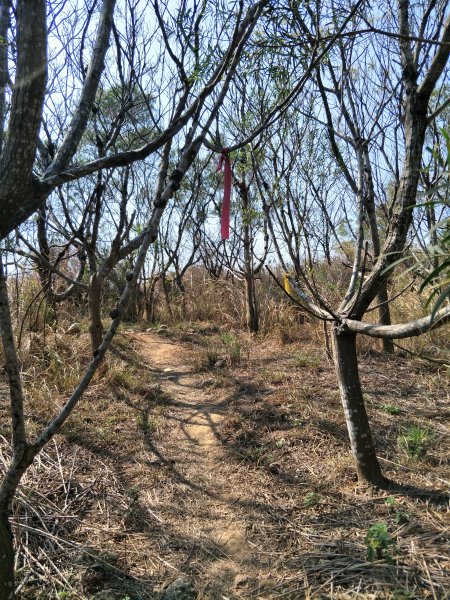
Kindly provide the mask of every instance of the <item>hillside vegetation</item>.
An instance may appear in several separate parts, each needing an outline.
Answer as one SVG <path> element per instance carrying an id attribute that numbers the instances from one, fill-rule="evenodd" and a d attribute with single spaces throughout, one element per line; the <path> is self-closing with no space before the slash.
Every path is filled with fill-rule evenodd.
<path id="1" fill-rule="evenodd" d="M 210 317 L 210 321 L 170 319 L 164 300 L 158 308 L 166 323 L 125 325 L 107 360 L 66 425 L 25 476 L 14 505 L 13 525 L 17 543 L 18 598 L 96 598 L 100 591 L 109 590 L 109 598 L 160 598 L 167 585 L 185 575 L 201 599 L 276 598 L 397 599 L 446 597 L 448 526 L 446 489 L 449 481 L 448 378 L 445 366 L 408 353 L 432 353 L 435 360 L 443 361 L 444 330 L 432 332 L 393 357 L 381 352 L 377 342 L 360 346 L 362 384 L 379 456 L 386 476 L 411 488 L 403 491 L 377 492 L 357 485 L 331 357 L 326 352 L 323 329 L 288 305 L 266 279 L 273 299 L 262 301 L 264 331 L 256 336 L 231 328 L 240 293 L 229 283 L 209 283 L 199 294 L 188 292 L 184 301 L 173 299 L 172 314 L 182 310 Z M 82 318 L 79 333 L 66 334 L 70 320 L 39 332 L 24 332 L 22 359 L 25 389 L 29 402 L 27 422 L 30 433 L 41 428 L 62 404 L 89 360 L 89 338 Z M 7 464 L 7 413 L 3 413 L 2 449 Z M 210 304 L 218 310 L 215 293 L 224 298 L 219 311 L 207 314 Z"/>

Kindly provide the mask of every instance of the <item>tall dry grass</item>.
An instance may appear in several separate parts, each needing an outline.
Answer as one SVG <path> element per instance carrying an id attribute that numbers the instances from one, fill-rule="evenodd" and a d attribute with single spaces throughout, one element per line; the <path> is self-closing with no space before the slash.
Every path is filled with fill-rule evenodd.
<path id="1" fill-rule="evenodd" d="M 217 278 L 210 277 L 203 268 L 196 266 L 189 270 L 184 279 L 185 293 L 173 286 L 167 295 L 160 286 L 157 294 L 156 313 L 157 322 L 168 324 L 207 322 L 228 331 L 245 331 L 245 299 L 244 282 L 236 276 Z M 63 335 L 73 322 L 80 322 L 84 331 L 88 329 L 86 297 L 74 298 L 55 306 L 49 306 L 41 289 L 38 277 L 32 273 L 19 275 L 9 281 L 12 312 L 21 358 L 25 362 L 28 355 L 33 356 L 33 347 L 54 344 L 55 337 Z M 267 272 L 261 272 L 256 281 L 260 320 L 260 335 L 273 337 L 284 343 L 308 340 L 324 345 L 323 324 L 307 314 L 298 306 L 291 302 Z M 318 264 L 311 276 L 316 288 L 331 306 L 338 306 L 344 294 L 349 275 L 348 268 L 337 258 L 330 264 Z M 442 361 L 448 361 L 449 343 L 447 326 L 418 337 L 399 341 L 398 346 L 408 351 Z M 429 310 L 426 304 L 427 296 L 418 292 L 418 286 L 407 290 L 390 304 L 392 323 L 406 322 L 425 316 Z M 381 349 L 381 341 L 359 335 L 358 346 L 361 352 Z M 389 293 L 392 298 L 408 284 L 407 275 L 394 278 L 389 285 Z M 114 299 L 106 287 L 104 306 L 106 314 Z M 365 315 L 365 320 L 377 323 L 377 311 L 373 310 Z M 140 316 L 141 326 L 146 328 L 145 311 Z M 282 282 L 282 271 L 275 268 L 278 278 Z M 105 314 L 105 326 L 110 318 Z"/>
<path id="2" fill-rule="evenodd" d="M 217 279 L 208 277 L 204 271 L 197 267 L 187 275 L 185 282 L 186 294 L 176 293 L 170 298 L 170 311 L 164 298 L 161 294 L 157 312 L 159 321 L 169 324 L 174 324 L 183 321 L 198 322 L 210 322 L 226 329 L 245 330 L 245 306 L 244 283 L 235 277 Z M 260 335 L 277 337 L 284 343 L 307 339 L 316 339 L 318 343 L 324 343 L 323 324 L 309 315 L 287 298 L 280 288 L 267 273 L 262 273 L 257 279 L 256 285 L 260 315 Z M 318 265 L 314 273 L 314 282 L 317 289 L 331 306 L 338 306 L 344 294 L 348 277 L 348 269 L 338 260 L 334 260 L 331 265 L 324 264 Z M 439 328 L 421 336 L 407 339 L 396 342 L 400 349 L 444 361 L 448 360 L 449 343 L 447 327 Z M 408 289 L 390 304 L 392 323 L 401 323 L 410 321 L 426 316 L 429 312 L 426 293 L 420 294 L 417 287 Z M 381 341 L 364 336 L 359 336 L 358 345 L 360 351 L 381 350 Z M 389 285 L 389 295 L 394 298 L 407 284 L 406 276 L 394 279 Z M 366 314 L 365 321 L 377 323 L 378 310 L 374 309 Z M 278 270 L 279 281 L 282 281 L 282 273 Z M 373 302 L 372 308 L 376 307 L 377 301 Z"/>

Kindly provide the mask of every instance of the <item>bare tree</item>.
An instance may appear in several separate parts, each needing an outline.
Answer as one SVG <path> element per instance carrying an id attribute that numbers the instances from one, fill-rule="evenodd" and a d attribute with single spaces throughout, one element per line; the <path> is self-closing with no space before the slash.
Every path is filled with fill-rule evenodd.
<path id="1" fill-rule="evenodd" d="M 111 313 L 111 324 L 78 386 L 61 410 L 34 441 L 29 440 L 25 427 L 24 402 L 9 307 L 6 279 L 2 268 L 0 275 L 0 326 L 10 389 L 13 457 L 0 487 L 0 598 L 14 598 L 14 556 L 11 532 L 8 518 L 11 503 L 22 476 L 42 448 L 62 427 L 90 382 L 111 343 L 122 318 L 129 295 L 141 271 L 149 245 L 156 240 L 159 222 L 166 207 L 198 153 L 226 95 L 247 42 L 266 4 L 263 0 L 247 7 L 238 2 L 222 22 L 211 20 L 205 3 L 192 11 L 182 4 L 183 18 L 173 17 L 168 7 L 155 1 L 153 5 L 162 51 L 176 76 L 178 94 L 172 95 L 166 90 L 170 110 L 161 114 L 154 133 L 150 133 L 140 147 L 112 153 L 86 162 L 73 162 L 88 123 L 99 87 L 114 19 L 115 0 L 103 0 L 89 66 L 82 76 L 82 86 L 63 139 L 48 167 L 41 174 L 36 171 L 36 155 L 46 93 L 47 41 L 46 3 L 42 1 L 18 0 L 16 26 L 17 64 L 8 119 L 7 132 L 0 159 L 0 233 L 3 238 L 41 206 L 56 187 L 106 169 L 128 165 L 161 150 L 160 167 L 153 197 L 153 209 L 141 235 L 132 242 L 138 252 L 132 273 L 120 298 Z M 177 135 L 182 136 L 175 168 L 169 171 L 169 158 L 173 139 Z M 211 35 L 215 56 L 204 56 L 199 41 L 203 35 L 205 41 Z M 166 20 L 171 19 L 178 34 L 175 47 L 170 43 Z M 5 82 L 8 65 L 2 61 L 0 81 Z M 0 89 L 1 106 L 5 105 L 7 90 L 5 86 Z M 2 10 L 2 22 L 11 15 L 8 10 Z"/>
<path id="2" fill-rule="evenodd" d="M 363 321 L 364 315 L 376 307 L 371 306 L 385 285 L 393 266 L 403 254 L 413 220 L 426 133 L 442 106 L 432 108 L 431 97 L 444 73 L 450 50 L 450 19 L 446 13 L 447 3 L 422 6 L 423 12 L 411 7 L 408 0 L 400 0 L 396 16 L 387 5 L 384 29 L 373 30 L 371 14 L 364 10 L 355 22 L 356 30 L 366 29 L 365 37 L 351 37 L 349 41 L 334 47 L 335 51 L 316 73 L 316 82 L 322 103 L 319 110 L 308 115 L 317 122 L 323 122 L 329 137 L 329 142 L 343 178 L 355 200 L 352 207 L 354 236 L 353 263 L 346 290 L 339 304 L 333 307 L 319 292 L 307 272 L 303 272 L 296 290 L 304 306 L 317 317 L 331 323 L 335 366 L 352 450 L 359 479 L 378 486 L 386 486 L 378 461 L 361 389 L 356 348 L 356 335 L 362 334 L 389 340 L 418 335 L 447 321 L 450 316 L 450 308 L 446 307 L 437 313 L 435 319 L 428 317 L 400 325 L 377 324 Z M 378 221 L 375 209 L 375 181 L 382 199 L 389 197 L 388 205 L 382 208 L 385 218 L 382 228 Z M 355 88 L 363 82 L 366 92 L 355 97 Z M 374 89 L 369 84 L 372 79 L 364 77 L 367 72 L 374 79 Z M 367 242 L 367 232 L 372 244 L 372 250 Z M 298 25 L 302 30 L 304 23 L 299 21 Z M 370 60 L 377 66 L 371 69 Z"/>

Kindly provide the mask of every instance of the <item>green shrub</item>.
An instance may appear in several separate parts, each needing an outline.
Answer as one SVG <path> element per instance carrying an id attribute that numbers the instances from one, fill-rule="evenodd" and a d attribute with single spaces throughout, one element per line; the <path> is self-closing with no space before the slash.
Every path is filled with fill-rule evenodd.
<path id="1" fill-rule="evenodd" d="M 431 439 L 430 432 L 417 425 L 413 425 L 404 431 L 404 433 L 398 436 L 398 444 L 401 449 L 405 451 L 409 458 L 420 458 L 424 456 L 427 449 L 427 445 Z"/>
<path id="2" fill-rule="evenodd" d="M 388 403 L 384 403 L 382 404 L 381 405 L 381 409 L 385 412 L 389 414 L 394 415 L 398 414 L 401 412 L 399 407 L 396 406 Z"/>
<path id="3" fill-rule="evenodd" d="M 307 507 L 311 507 L 317 505 L 320 501 L 320 494 L 319 494 L 315 492 L 308 492 L 304 498 L 303 506 Z"/>
<path id="4" fill-rule="evenodd" d="M 391 537 L 388 531 L 387 524 L 385 523 L 378 523 L 369 527 L 365 540 L 367 548 L 367 556 L 369 561 L 384 559 L 391 563 L 393 562 L 392 556 L 389 553 L 389 547 L 395 547 L 395 542 Z"/>

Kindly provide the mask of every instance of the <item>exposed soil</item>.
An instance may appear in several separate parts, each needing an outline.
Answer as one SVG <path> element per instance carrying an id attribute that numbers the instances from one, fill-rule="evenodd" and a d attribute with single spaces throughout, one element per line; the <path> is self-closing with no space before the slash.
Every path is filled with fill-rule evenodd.
<path id="1" fill-rule="evenodd" d="M 169 461 L 177 471 L 180 479 L 186 486 L 186 493 L 195 495 L 197 499 L 191 499 L 189 508 L 185 511 L 186 504 L 180 506 L 171 527 L 179 528 L 179 534 L 183 537 L 192 535 L 193 528 L 192 515 L 192 503 L 199 505 L 195 518 L 195 535 L 199 544 L 205 544 L 216 557 L 205 577 L 219 580 L 226 593 L 239 586 L 252 580 L 256 581 L 259 574 L 259 557 L 251 548 L 246 532 L 249 525 L 244 514 L 237 507 L 240 497 L 232 481 L 221 473 L 221 463 L 227 460 L 221 442 L 220 429 L 229 406 L 231 394 L 230 387 L 223 390 L 207 388 L 203 374 L 193 372 L 191 348 L 167 340 L 155 334 L 143 333 L 132 336 L 142 357 L 161 372 L 160 387 L 167 400 L 167 407 L 170 414 L 171 427 L 167 434 L 173 442 L 173 448 L 169 447 L 165 435 L 164 454 L 169 453 L 175 457 Z"/>

